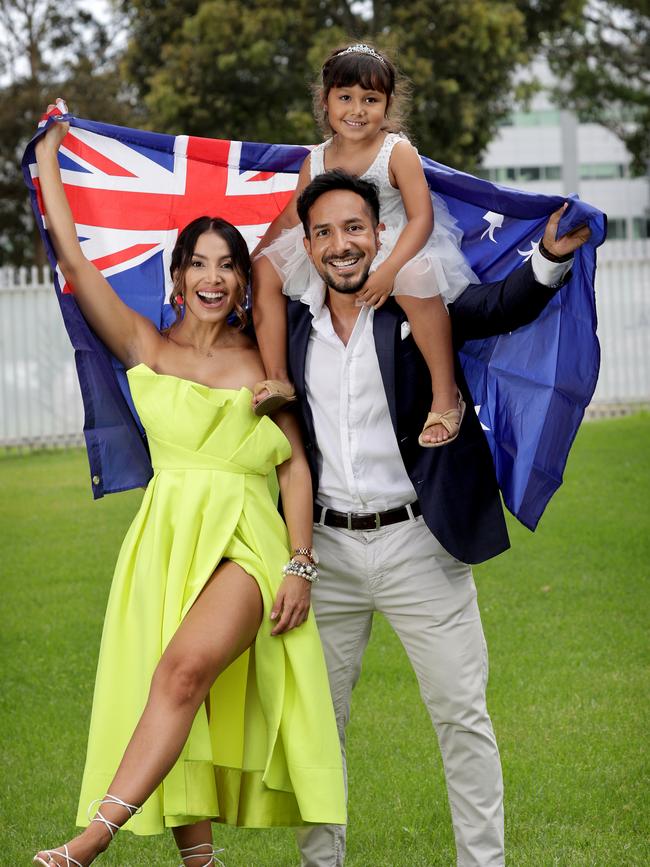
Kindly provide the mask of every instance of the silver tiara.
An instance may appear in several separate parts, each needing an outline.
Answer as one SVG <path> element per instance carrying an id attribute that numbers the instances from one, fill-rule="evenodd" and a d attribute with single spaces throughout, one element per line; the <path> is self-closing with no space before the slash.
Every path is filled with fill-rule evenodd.
<path id="1" fill-rule="evenodd" d="M 365 54 L 371 56 L 381 62 L 386 67 L 386 61 L 382 56 L 371 47 L 365 44 L 359 43 L 350 46 L 337 53 L 334 57 L 350 54 Z"/>

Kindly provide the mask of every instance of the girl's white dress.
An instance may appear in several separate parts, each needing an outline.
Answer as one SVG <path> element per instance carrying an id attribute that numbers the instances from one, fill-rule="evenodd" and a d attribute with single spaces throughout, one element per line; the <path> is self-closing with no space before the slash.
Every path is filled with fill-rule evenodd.
<path id="1" fill-rule="evenodd" d="M 458 297 L 468 284 L 480 282 L 470 267 L 460 249 L 463 233 L 442 198 L 433 193 L 434 229 L 422 249 L 400 269 L 395 279 L 393 293 L 425 298 L 440 295 L 447 305 Z M 309 304 L 320 292 L 323 283 L 306 254 L 303 242 L 304 229 L 300 224 L 285 231 L 262 252 L 272 263 L 283 282 L 283 293 L 292 299 L 299 299 Z M 380 208 L 380 220 L 387 226 L 380 234 L 380 249 L 369 271 L 375 271 L 392 251 L 400 235 L 407 223 L 407 219 L 400 191 L 391 185 L 389 175 L 389 162 L 393 147 L 399 142 L 407 140 L 401 134 L 387 134 L 375 159 L 362 178 L 375 184 L 379 192 Z M 312 149 L 310 157 L 310 170 L 312 179 L 325 171 L 324 151 L 332 143 L 330 139 Z"/>

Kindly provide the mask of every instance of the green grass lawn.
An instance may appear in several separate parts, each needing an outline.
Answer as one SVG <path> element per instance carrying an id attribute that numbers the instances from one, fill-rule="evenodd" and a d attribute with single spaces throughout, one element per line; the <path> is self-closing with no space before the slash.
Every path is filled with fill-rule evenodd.
<path id="1" fill-rule="evenodd" d="M 648 662 L 650 519 L 650 415 L 584 424 L 573 449 L 563 484 L 534 535 L 510 521 L 513 550 L 475 570 L 491 661 L 489 701 L 504 764 L 508 864 L 517 867 L 650 865 L 648 806 Z M 72 834 L 104 607 L 118 546 L 141 497 L 136 491 L 92 503 L 85 455 L 74 451 L 0 457 L 0 567 L 2 575 L 2 687 L 0 697 L 3 773 L 0 792 L 0 865 L 28 865 L 38 847 L 59 844 Z M 454 864 L 453 843 L 439 752 L 403 651 L 384 620 L 376 621 L 349 728 L 350 822 L 347 867 L 430 867 Z M 248 831 L 216 828 L 215 838 L 227 848 L 227 867 L 287 867 L 299 864 L 290 830 Z M 143 839 L 124 833 L 98 863 L 123 867 L 164 867 L 178 864 L 170 837 Z"/>

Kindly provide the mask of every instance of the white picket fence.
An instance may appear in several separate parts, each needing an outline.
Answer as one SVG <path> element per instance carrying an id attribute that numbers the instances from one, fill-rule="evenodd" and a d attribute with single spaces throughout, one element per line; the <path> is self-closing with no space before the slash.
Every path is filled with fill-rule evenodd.
<path id="1" fill-rule="evenodd" d="M 69 445 L 82 443 L 83 411 L 72 352 L 62 321 L 48 270 L 0 268 L 0 446 L 35 448 L 47 445 Z M 591 408 L 650 404 L 650 241 L 608 242 L 599 252 L 596 291 L 602 359 L 601 372 Z"/>

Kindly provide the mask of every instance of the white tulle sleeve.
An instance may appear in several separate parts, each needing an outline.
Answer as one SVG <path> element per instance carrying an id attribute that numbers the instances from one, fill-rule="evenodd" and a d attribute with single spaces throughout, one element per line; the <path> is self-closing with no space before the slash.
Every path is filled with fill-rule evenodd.
<path id="1" fill-rule="evenodd" d="M 300 299 L 308 287 L 311 277 L 311 264 L 304 247 L 304 230 L 301 223 L 291 228 L 284 230 L 269 246 L 263 249 L 258 255 L 267 257 L 275 269 L 283 283 L 283 294 L 292 299 Z"/>

